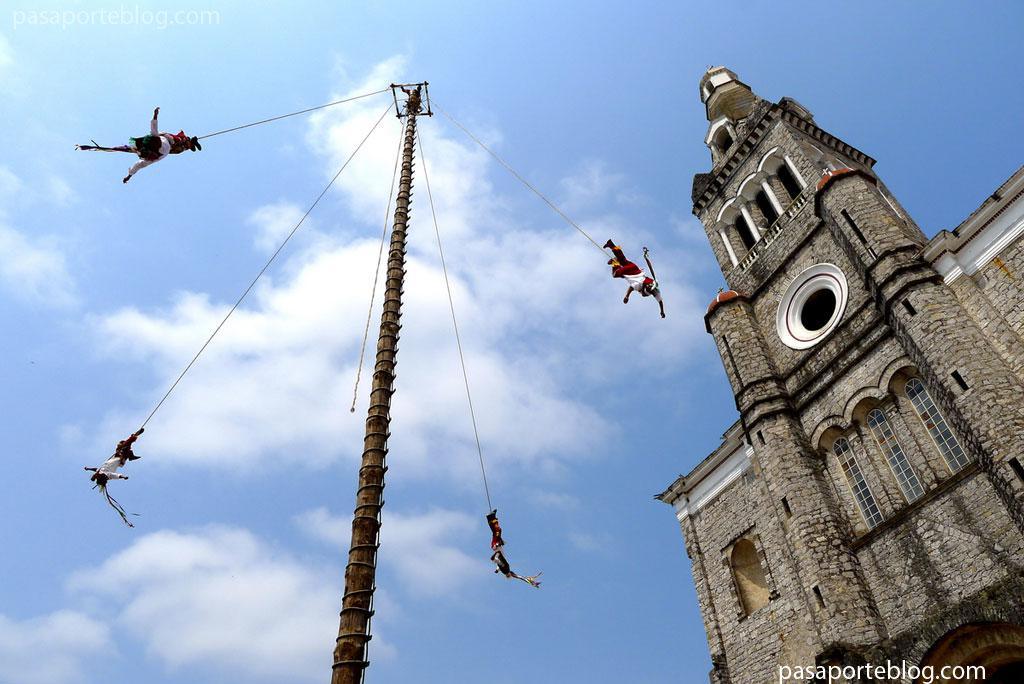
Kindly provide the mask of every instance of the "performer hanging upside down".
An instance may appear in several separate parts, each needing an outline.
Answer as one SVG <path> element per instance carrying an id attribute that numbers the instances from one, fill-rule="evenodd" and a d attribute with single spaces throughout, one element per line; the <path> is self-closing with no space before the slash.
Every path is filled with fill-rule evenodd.
<path id="1" fill-rule="evenodd" d="M 121 459 L 122 467 L 126 462 L 140 459 L 141 457 L 133 453 L 132 446 L 139 436 L 144 432 L 144 428 L 141 428 L 124 440 L 119 441 L 115 449 L 115 456 Z"/>
<path id="2" fill-rule="evenodd" d="M 612 268 L 612 276 L 616 278 L 624 278 L 630 284 L 622 303 L 627 304 L 631 295 L 634 290 L 640 293 L 643 297 L 653 296 L 659 304 L 661 318 L 666 318 L 663 300 L 656 280 L 648 276 L 635 263 L 627 260 L 620 246 L 615 245 L 610 238 L 605 244 L 603 248 L 610 248 L 615 256 L 607 262 Z M 653 276 L 654 271 L 648 256 L 647 249 L 644 247 L 644 258 Z"/>
<path id="3" fill-rule="evenodd" d="M 141 169 L 158 161 L 171 154 L 179 154 L 187 150 L 196 151 L 203 149 L 197 137 L 189 137 L 184 131 L 174 134 L 158 131 L 159 106 L 154 110 L 150 134 L 137 138 L 130 138 L 128 145 L 113 147 L 105 147 L 97 145 L 94 140 L 92 145 L 77 145 L 76 149 L 87 151 L 111 151 L 132 153 L 138 155 L 140 161 L 133 165 L 122 182 L 126 183 Z"/>
<path id="4" fill-rule="evenodd" d="M 124 467 L 128 461 L 137 460 L 142 457 L 135 455 L 132 449 L 132 445 L 143 432 L 145 428 L 140 428 L 139 430 L 117 444 L 115 451 L 100 467 L 84 467 L 84 469 L 93 473 L 90 479 L 95 483 L 93 488 L 99 488 L 111 506 L 121 517 L 124 523 L 129 527 L 133 527 L 132 523 L 127 519 L 127 515 L 123 508 L 107 491 L 107 484 L 110 480 L 121 479 L 128 480 L 128 475 L 118 472 L 119 468 Z"/>
<path id="5" fill-rule="evenodd" d="M 492 533 L 492 537 L 491 546 L 492 550 L 504 545 L 504 542 L 502 538 L 502 530 L 498 521 L 496 508 L 486 516 L 487 521 Z"/>
<path id="6" fill-rule="evenodd" d="M 501 573 L 507 578 L 520 580 L 536 588 L 540 588 L 540 583 L 537 579 L 542 573 L 532 576 L 522 576 L 512 571 L 508 562 L 503 553 L 504 542 L 502 538 L 502 532 L 495 509 L 486 516 L 489 527 L 492 533 L 491 547 L 494 552 L 491 557 L 496 566 L 495 573 Z"/>

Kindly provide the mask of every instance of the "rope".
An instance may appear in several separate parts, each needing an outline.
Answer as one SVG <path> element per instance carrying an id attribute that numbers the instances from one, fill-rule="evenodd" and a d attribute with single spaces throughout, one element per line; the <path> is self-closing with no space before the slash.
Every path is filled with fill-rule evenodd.
<path id="1" fill-rule="evenodd" d="M 542 200 L 569 224 L 579 232 L 606 256 L 605 249 L 599 244 L 579 225 L 549 199 L 517 172 L 501 157 L 491 149 L 452 116 L 433 99 L 431 104 L 444 114 L 449 120 L 497 161 L 512 175 Z"/>
<path id="2" fill-rule="evenodd" d="M 312 211 L 333 185 L 338 178 L 386 116 L 393 106 L 389 104 L 380 117 L 312 204 L 234 304 L 206 341 L 159 401 L 142 424 L 143 428 L 149 422 L 185 375 L 195 363 L 227 321 L 271 265 Z"/>
<path id="3" fill-rule="evenodd" d="M 391 201 L 393 196 L 404 137 L 405 129 L 405 120 L 403 120 L 394 166 L 391 188 L 389 192 L 377 262 L 365 328 L 360 350 L 360 354 L 353 394 L 352 404 L 349 411 L 354 414 L 362 368 L 364 363 L 365 350 L 368 339 L 376 290 L 378 285 L 383 252 L 386 240 Z"/>
<path id="4" fill-rule="evenodd" d="M 420 149 L 420 157 L 436 236 L 450 308 L 467 397 L 485 492 L 488 512 L 494 510 L 492 505 L 478 430 L 467 371 L 453 300 L 434 204 L 431 191 L 422 141 L 417 130 L 416 135 L 418 145 Z"/>
<path id="5" fill-rule="evenodd" d="M 318 106 L 287 114 L 282 115 L 259 121 L 230 128 L 201 136 L 197 136 L 200 140 L 235 131 L 247 128 L 310 112 L 348 102 L 376 95 L 390 90 L 390 88 L 384 88 L 384 89 L 332 102 Z"/>

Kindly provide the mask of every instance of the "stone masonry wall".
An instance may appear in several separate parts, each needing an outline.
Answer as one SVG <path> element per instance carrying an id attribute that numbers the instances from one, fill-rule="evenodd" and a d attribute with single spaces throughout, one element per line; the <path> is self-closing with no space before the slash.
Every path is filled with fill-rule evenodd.
<path id="1" fill-rule="evenodd" d="M 708 598 L 719 621 L 729 672 L 733 682 L 769 682 L 774 677 L 777 664 L 811 664 L 820 643 L 810 620 L 805 617 L 809 608 L 799 587 L 782 526 L 770 511 L 764 482 L 749 476 L 736 480 L 722 493 L 691 518 L 693 535 L 697 537 L 704 552 L 704 569 L 707 574 Z M 751 538 L 763 553 L 762 561 L 773 597 L 768 604 L 750 615 L 744 614 L 725 552 L 742 535 Z M 702 612 L 709 612 L 702 602 Z"/>
<path id="2" fill-rule="evenodd" d="M 911 511 L 894 525 L 873 536 L 858 550 L 858 556 L 890 636 L 896 639 L 916 626 L 927 615 L 958 603 L 989 586 L 1014 578 L 1019 579 L 1024 571 L 1024 541 L 987 480 L 979 472 L 974 472 L 938 497 Z"/>
<path id="3" fill-rule="evenodd" d="M 951 288 L 975 323 L 984 333 L 1016 374 L 1024 380 L 1024 238 L 1018 238 L 999 255 L 972 276 L 962 275 L 951 284 Z"/>

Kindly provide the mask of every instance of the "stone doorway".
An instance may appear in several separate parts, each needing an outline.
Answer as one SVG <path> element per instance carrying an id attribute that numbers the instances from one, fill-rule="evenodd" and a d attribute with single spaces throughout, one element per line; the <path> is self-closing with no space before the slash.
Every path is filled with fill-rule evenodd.
<path id="1" fill-rule="evenodd" d="M 921 662 L 921 668 L 931 666 L 935 684 L 960 684 L 966 682 L 984 682 L 988 684 L 1018 684 L 1024 681 L 1024 627 L 1007 623 L 988 622 L 963 625 L 949 632 L 938 640 L 925 655 Z M 940 677 L 943 666 L 980 666 L 985 668 L 985 678 L 953 678 L 951 674 L 944 678 Z M 921 684 L 922 678 L 914 684 Z"/>

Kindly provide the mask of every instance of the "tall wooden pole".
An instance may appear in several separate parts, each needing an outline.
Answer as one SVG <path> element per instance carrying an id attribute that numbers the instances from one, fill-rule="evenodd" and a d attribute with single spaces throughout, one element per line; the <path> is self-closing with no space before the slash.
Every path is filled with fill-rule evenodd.
<path id="1" fill-rule="evenodd" d="M 388 438 L 389 434 L 391 397 L 393 393 L 405 270 L 406 236 L 410 205 L 417 115 L 420 110 L 420 96 L 417 88 L 406 101 L 406 123 L 399 188 L 396 201 L 387 268 L 384 300 L 377 349 L 356 499 L 339 630 L 335 650 L 331 684 L 359 684 L 368 665 L 366 645 L 371 638 L 369 626 L 373 611 L 376 565 Z"/>

